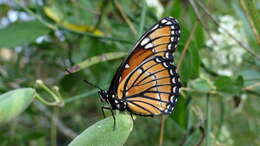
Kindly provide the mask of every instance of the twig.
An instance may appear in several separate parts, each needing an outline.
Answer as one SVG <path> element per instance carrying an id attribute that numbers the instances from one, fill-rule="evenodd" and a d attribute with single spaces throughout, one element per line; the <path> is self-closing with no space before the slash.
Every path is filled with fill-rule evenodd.
<path id="1" fill-rule="evenodd" d="M 134 35 L 137 35 L 137 32 L 131 21 L 128 19 L 121 6 L 118 2 L 117 0 L 114 0 L 115 7 L 117 8 L 120 14 L 124 20 L 128 25 Z"/>
<path id="2" fill-rule="evenodd" d="M 161 116 L 160 125 L 160 133 L 159 142 L 159 146 L 163 146 L 163 142 L 164 132 L 165 120 L 165 116 Z"/>
<path id="3" fill-rule="evenodd" d="M 194 11 L 196 16 L 197 16 L 197 20 L 201 23 L 202 26 L 205 30 L 208 35 L 215 45 L 217 44 L 215 40 L 213 38 L 210 32 L 208 27 L 204 24 L 202 17 L 202 16 L 199 11 L 197 7 L 194 2 L 194 0 L 189 0 L 189 2 L 191 5 Z"/>
<path id="4" fill-rule="evenodd" d="M 200 139 L 198 143 L 198 144 L 195 145 L 197 146 L 201 146 L 205 137 L 205 131 L 203 127 L 201 126 L 199 126 L 199 129 L 201 133 L 202 134 Z"/>
<path id="5" fill-rule="evenodd" d="M 260 46 L 260 37 L 259 33 L 258 33 L 254 23 L 251 16 L 250 15 L 248 9 L 246 7 L 245 1 L 244 0 L 240 0 L 240 4 L 244 13 L 246 17 L 253 32 L 253 33 L 255 36 L 257 42 Z"/>
<path id="6" fill-rule="evenodd" d="M 102 3 L 100 10 L 101 13 L 100 14 L 98 17 L 98 21 L 96 23 L 94 27 L 94 30 L 96 30 L 99 26 L 101 23 L 102 18 L 104 14 L 105 10 L 108 5 L 110 1 L 108 0 L 104 0 Z"/>
<path id="7" fill-rule="evenodd" d="M 36 103 L 35 102 L 36 107 L 47 117 L 51 120 L 52 118 L 54 122 L 60 132 L 66 136 L 72 139 L 76 137 L 77 135 L 77 133 L 73 131 L 73 130 L 69 128 L 64 124 L 63 123 L 57 116 L 53 116 L 51 112 L 44 106 L 42 104 Z"/>
<path id="8" fill-rule="evenodd" d="M 191 32 L 188 38 L 188 39 L 185 44 L 180 57 L 179 62 L 177 66 L 178 71 L 180 67 L 180 65 L 181 65 L 183 61 L 188 48 L 190 43 L 192 39 L 192 37 L 194 34 L 198 24 L 196 21 L 195 26 L 194 24 Z"/>
<path id="9" fill-rule="evenodd" d="M 251 85 L 247 86 L 241 89 L 244 90 L 251 90 L 257 87 L 258 86 L 260 86 L 260 82 L 256 82 L 258 83 L 255 83 Z"/>
<path id="10" fill-rule="evenodd" d="M 258 59 L 260 59 L 260 56 L 255 53 L 251 48 L 249 48 L 246 46 L 233 35 L 224 27 L 220 25 L 216 19 L 212 16 L 206 6 L 204 6 L 204 4 L 198 0 L 196 0 L 196 1 L 202 9 L 211 19 L 216 25 L 225 31 L 228 36 L 229 36 L 234 40 L 243 48 L 247 51 L 253 56 L 254 56 Z"/>

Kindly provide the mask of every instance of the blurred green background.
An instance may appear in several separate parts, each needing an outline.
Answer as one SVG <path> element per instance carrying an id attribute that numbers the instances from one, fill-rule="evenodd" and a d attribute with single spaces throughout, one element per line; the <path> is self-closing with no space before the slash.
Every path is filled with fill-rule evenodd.
<path id="1" fill-rule="evenodd" d="M 179 20 L 181 28 L 181 38 L 175 56 L 175 61 L 183 86 L 180 97 L 173 113 L 164 120 L 159 117 L 152 118 L 142 117 L 137 117 L 134 123 L 134 128 L 126 142 L 125 146 L 148 146 L 161 144 L 165 146 L 180 145 L 210 145 L 225 146 L 234 145 L 239 146 L 260 145 L 260 34 L 260 1 L 254 0 L 216 0 L 134 0 L 130 1 L 116 0 L 65 0 L 0 0 L 0 94 L 20 88 L 30 87 L 36 90 L 40 97 L 48 101 L 53 101 L 52 97 L 48 91 L 40 85 L 36 85 L 36 80 L 40 79 L 47 86 L 58 95 L 60 93 L 60 102 L 51 106 L 39 102 L 39 97 L 28 101 L 28 105 L 24 106 L 24 111 L 7 122 L 0 123 L 0 145 L 25 145 L 36 146 L 47 145 L 60 146 L 67 145 L 75 136 L 94 123 L 102 119 L 101 107 L 102 105 L 97 94 L 97 90 L 84 83 L 82 79 L 87 79 L 104 89 L 108 88 L 111 80 L 122 59 L 134 45 L 135 41 L 152 25 L 165 16 L 171 16 Z M 77 65 L 81 66 L 73 74 L 65 75 L 65 69 Z M 164 130 L 160 131 L 160 126 L 164 124 Z M 0 109 L 2 100 L 0 95 Z M 17 106 L 21 105 L 18 101 Z"/>

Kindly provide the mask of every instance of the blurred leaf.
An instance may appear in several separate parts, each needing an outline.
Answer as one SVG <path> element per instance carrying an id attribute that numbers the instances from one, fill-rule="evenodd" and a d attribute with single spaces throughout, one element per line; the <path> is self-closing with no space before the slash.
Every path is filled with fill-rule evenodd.
<path id="1" fill-rule="evenodd" d="M 193 41 L 196 45 L 199 51 L 203 46 L 204 48 L 205 43 L 204 36 L 204 30 L 201 24 L 199 24 L 196 29 L 195 34 L 194 32 L 195 36 L 194 38 L 193 36 Z"/>
<path id="2" fill-rule="evenodd" d="M 20 22 L 14 23 L 2 29 L 0 29 L 0 48 L 5 48 L 3 47 L 10 48 L 27 44 L 32 42 L 35 41 L 36 38 L 45 34 L 48 33 L 49 29 L 37 21 L 29 21 L 27 22 Z"/>
<path id="3" fill-rule="evenodd" d="M 186 115 L 187 117 L 186 108 L 186 99 L 183 99 L 185 98 L 181 96 L 178 99 L 178 101 L 175 105 L 174 109 L 171 115 L 170 116 L 181 128 L 185 129 L 186 125 Z"/>
<path id="4" fill-rule="evenodd" d="M 170 0 L 169 5 L 168 4 L 164 11 L 164 16 L 171 16 L 179 20 L 182 18 L 180 18 L 181 16 L 181 8 L 182 10 L 181 0 L 173 0 L 175 1 L 171 1 Z"/>
<path id="5" fill-rule="evenodd" d="M 183 62 L 180 67 L 180 71 L 181 79 L 183 82 L 187 82 L 188 80 L 197 78 L 199 74 L 200 64 L 200 60 L 199 53 L 197 49 L 194 44 L 192 41 L 188 49 L 184 58 Z"/>
<path id="6" fill-rule="evenodd" d="M 0 18 L 3 17 L 5 17 L 7 14 L 10 8 L 7 4 L 0 4 Z"/>
<path id="7" fill-rule="evenodd" d="M 202 78 L 197 78 L 199 79 L 194 80 L 191 84 L 193 88 L 194 89 L 199 92 L 206 93 L 208 93 L 210 90 L 214 89 L 214 88 L 211 83 L 207 80 Z"/>
<path id="8" fill-rule="evenodd" d="M 244 84 L 242 76 L 240 76 L 236 79 L 233 79 L 227 76 L 221 76 L 217 77 L 217 78 L 214 83 L 218 91 L 223 92 L 232 93 L 236 93 L 240 92 L 240 91 Z"/>
<path id="9" fill-rule="evenodd" d="M 48 7 L 44 7 L 44 11 L 47 16 L 54 21 L 59 24 L 63 27 L 69 30 L 80 32 L 88 32 L 101 36 L 105 35 L 100 30 L 96 29 L 95 28 L 91 26 L 81 25 L 77 25 L 67 21 L 68 20 L 64 20 L 65 18 L 61 12 L 60 12 L 58 8 L 53 5 L 54 6 Z"/>
<path id="10" fill-rule="evenodd" d="M 127 139 L 133 128 L 133 122 L 130 116 L 126 114 L 120 114 L 115 116 L 116 120 L 116 126 L 114 131 L 113 128 L 114 121 L 112 117 L 109 117 L 94 124 L 88 128 L 75 138 L 69 145 L 70 146 L 123 146 Z"/>
<path id="11" fill-rule="evenodd" d="M 4 123 L 9 121 L 16 117 L 26 109 L 29 105 L 33 99 L 35 92 L 35 90 L 31 88 L 21 88 L 19 89 L 13 90 L 8 92 L 1 95 L 0 96 L 0 123 Z"/>

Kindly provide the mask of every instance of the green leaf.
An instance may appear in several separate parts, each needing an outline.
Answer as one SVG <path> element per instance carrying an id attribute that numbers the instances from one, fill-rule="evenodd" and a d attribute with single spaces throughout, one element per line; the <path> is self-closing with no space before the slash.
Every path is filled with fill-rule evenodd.
<path id="1" fill-rule="evenodd" d="M 188 80 L 197 78 L 199 74 L 200 64 L 200 59 L 198 50 L 196 46 L 191 41 L 191 43 L 188 49 L 184 58 L 183 62 L 180 67 L 181 80 L 184 82 L 187 82 Z"/>
<path id="2" fill-rule="evenodd" d="M 239 78 L 233 79 L 231 77 L 225 76 L 219 76 L 215 81 L 214 83 L 218 91 L 222 92 L 231 93 L 238 93 L 241 89 L 243 87 L 244 83 L 242 76 L 237 77 Z"/>
<path id="3" fill-rule="evenodd" d="M 194 89 L 199 92 L 206 93 L 208 93 L 210 90 L 214 89 L 214 88 L 211 83 L 207 80 L 202 78 L 197 78 L 199 79 L 194 80 L 191 84 L 193 88 Z"/>
<path id="4" fill-rule="evenodd" d="M 176 103 L 173 111 L 171 115 L 170 116 L 181 128 L 185 129 L 186 125 L 186 119 L 187 115 L 186 108 L 187 108 L 186 101 L 188 100 L 184 99 L 182 96 L 178 98 L 178 102 Z"/>
<path id="5" fill-rule="evenodd" d="M 26 109 L 29 105 L 33 99 L 35 92 L 35 90 L 31 88 L 21 88 L 19 89 L 13 90 L 8 92 L 1 95 L 0 96 L 0 123 L 4 123 L 9 121 L 16 117 Z"/>
<path id="6" fill-rule="evenodd" d="M 32 42 L 35 41 L 36 38 L 45 34 L 50 30 L 37 21 L 29 21 L 27 22 L 20 22 L 14 23 L 2 29 L 0 29 L 0 36 L 3 36 L 1 37 L 0 38 L 0 48 L 5 48 L 3 47 L 10 48 L 27 44 Z"/>
<path id="7" fill-rule="evenodd" d="M 114 131 L 113 129 L 113 125 L 114 121 L 112 117 L 109 117 L 96 123 L 88 128 L 75 138 L 69 145 L 70 146 L 123 146 L 133 128 L 133 122 L 130 116 L 126 114 L 118 114 L 120 115 L 116 115 L 116 126 Z"/>
<path id="8" fill-rule="evenodd" d="M 219 76 L 215 81 L 215 83 L 214 83 L 217 89 L 218 90 L 224 92 L 232 92 L 232 88 L 234 83 L 233 84 L 233 80 L 229 77 L 225 76 Z"/>

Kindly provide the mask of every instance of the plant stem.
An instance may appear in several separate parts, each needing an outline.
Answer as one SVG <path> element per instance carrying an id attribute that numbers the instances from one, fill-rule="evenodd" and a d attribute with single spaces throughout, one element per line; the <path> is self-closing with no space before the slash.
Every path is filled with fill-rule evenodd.
<path id="1" fill-rule="evenodd" d="M 210 98 L 210 94 L 207 94 L 206 99 L 206 126 L 205 124 L 206 130 L 206 146 L 211 146 L 211 139 L 210 135 L 211 131 L 211 111 Z"/>
<path id="2" fill-rule="evenodd" d="M 159 142 L 159 146 L 163 146 L 163 140 L 164 134 L 165 120 L 165 116 L 161 116 L 160 125 L 160 135 Z"/>

